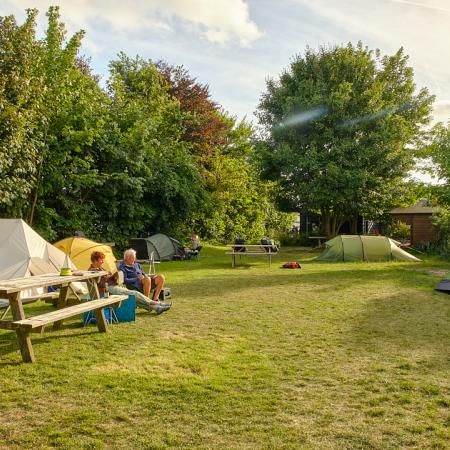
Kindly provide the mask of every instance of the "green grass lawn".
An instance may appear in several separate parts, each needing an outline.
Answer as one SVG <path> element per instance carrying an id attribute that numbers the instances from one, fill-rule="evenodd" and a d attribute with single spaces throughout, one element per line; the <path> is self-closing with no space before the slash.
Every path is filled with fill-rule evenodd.
<path id="1" fill-rule="evenodd" d="M 233 269 L 224 247 L 206 247 L 198 261 L 160 263 L 157 271 L 165 273 L 173 294 L 174 308 L 159 316 L 138 310 L 136 323 L 114 324 L 107 334 L 98 333 L 95 326 L 82 327 L 81 318 L 65 322 L 62 329 L 32 336 L 37 364 L 22 364 L 15 333 L 0 330 L 0 449 L 40 448 L 249 449 L 449 449 L 450 401 L 450 296 L 433 291 L 433 286 L 450 268 L 450 263 L 431 258 L 421 263 L 314 263 L 314 253 L 284 248 L 270 268 L 264 258 L 245 258 Z M 52 308 L 42 302 L 24 307 L 30 315 Z M 302 261 L 302 270 L 280 269 L 282 261 Z"/>

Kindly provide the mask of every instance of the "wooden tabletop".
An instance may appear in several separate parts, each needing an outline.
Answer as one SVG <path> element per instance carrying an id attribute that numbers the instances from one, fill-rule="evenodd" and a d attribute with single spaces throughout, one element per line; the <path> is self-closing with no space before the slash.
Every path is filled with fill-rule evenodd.
<path id="1" fill-rule="evenodd" d="M 66 285 L 72 282 L 85 281 L 93 278 L 97 278 L 104 275 L 108 275 L 106 271 L 75 271 L 76 275 L 62 276 L 58 273 L 49 273 L 25 278 L 24 277 L 6 280 L 0 280 L 0 295 L 9 294 L 31 288 L 39 287 L 54 286 Z"/>
<path id="2" fill-rule="evenodd" d="M 270 244 L 227 244 L 228 246 L 233 247 L 238 247 L 255 248 L 259 248 L 270 247 L 270 248 L 277 244 L 272 245 Z"/>

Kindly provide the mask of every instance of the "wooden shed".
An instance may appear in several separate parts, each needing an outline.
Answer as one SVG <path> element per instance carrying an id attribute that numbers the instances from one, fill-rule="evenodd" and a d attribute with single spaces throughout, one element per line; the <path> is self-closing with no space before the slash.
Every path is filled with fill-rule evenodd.
<path id="1" fill-rule="evenodd" d="M 432 241 L 434 237 L 432 226 L 431 217 L 436 208 L 427 206 L 415 205 L 416 206 L 394 208 L 390 212 L 391 215 L 399 221 L 411 226 L 411 237 L 410 235 L 411 245 L 428 243 Z"/>

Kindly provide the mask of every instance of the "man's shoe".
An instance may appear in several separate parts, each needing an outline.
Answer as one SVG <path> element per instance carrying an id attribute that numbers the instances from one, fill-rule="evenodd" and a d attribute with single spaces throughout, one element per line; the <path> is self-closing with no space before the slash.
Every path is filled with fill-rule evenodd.
<path id="1" fill-rule="evenodd" d="M 166 311 L 166 308 L 165 307 L 161 305 L 157 305 L 154 310 L 156 314 L 156 315 L 160 315 L 161 314 L 165 311 Z"/>
<path id="2" fill-rule="evenodd" d="M 159 315 L 168 310 L 171 308 L 172 304 L 171 303 L 169 304 L 165 304 L 157 305 L 155 309 L 156 315 Z"/>

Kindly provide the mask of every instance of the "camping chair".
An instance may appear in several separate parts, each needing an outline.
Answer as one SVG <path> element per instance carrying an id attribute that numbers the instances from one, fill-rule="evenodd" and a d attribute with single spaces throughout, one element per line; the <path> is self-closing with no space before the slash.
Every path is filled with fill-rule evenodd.
<path id="1" fill-rule="evenodd" d="M 154 259 L 154 252 L 153 250 L 150 254 L 149 263 L 149 267 L 147 275 L 151 276 L 156 274 L 156 268 L 155 266 L 156 262 Z M 158 262 L 159 264 L 159 261 Z"/>
<path id="2" fill-rule="evenodd" d="M 202 247 L 203 246 L 201 246 L 196 249 L 191 249 L 189 248 L 185 249 L 186 259 L 191 260 L 198 260 L 200 255 L 200 251 Z"/>

